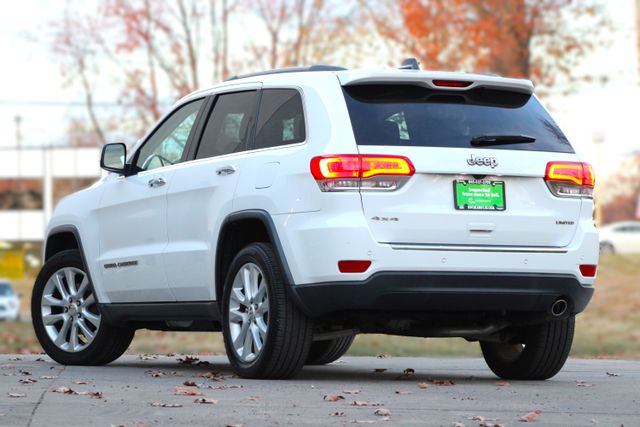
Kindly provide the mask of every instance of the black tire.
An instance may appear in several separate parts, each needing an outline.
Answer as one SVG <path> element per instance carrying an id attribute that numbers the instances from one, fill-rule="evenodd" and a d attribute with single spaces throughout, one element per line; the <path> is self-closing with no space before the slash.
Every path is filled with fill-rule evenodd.
<path id="1" fill-rule="evenodd" d="M 222 309 L 224 342 L 228 358 L 234 371 L 243 378 L 260 379 L 284 379 L 294 377 L 304 366 L 312 340 L 312 322 L 296 306 L 287 291 L 278 260 L 270 245 L 263 243 L 251 243 L 238 253 L 232 262 L 225 281 Z M 263 346 L 253 361 L 243 361 L 233 346 L 229 322 L 229 308 L 233 282 L 238 272 L 245 266 L 253 263 L 262 271 L 262 280 L 266 279 L 267 291 L 267 298 L 269 306 L 266 337 L 264 339 Z"/>
<path id="2" fill-rule="evenodd" d="M 93 366 L 106 364 L 115 360 L 123 354 L 130 344 L 135 333 L 135 329 L 113 327 L 102 318 L 95 332 L 95 338 L 83 350 L 75 352 L 66 351 L 55 344 L 46 331 L 42 317 L 42 296 L 47 282 L 56 272 L 63 268 L 70 267 L 80 270 L 88 277 L 79 250 L 67 250 L 54 255 L 47 261 L 38 275 L 33 289 L 31 305 L 32 321 L 37 338 L 46 353 L 55 361 L 64 365 L 84 365 Z M 89 280 L 89 287 L 93 293 L 92 285 Z"/>
<path id="3" fill-rule="evenodd" d="M 323 365 L 328 364 L 337 360 L 345 354 L 353 343 L 355 336 L 351 335 L 330 340 L 316 341 L 312 343 L 306 363 L 308 365 Z"/>
<path id="4" fill-rule="evenodd" d="M 498 376 L 505 379 L 522 380 L 546 380 L 556 375 L 564 365 L 571 350 L 575 326 L 575 318 L 572 316 L 566 319 L 552 321 L 542 324 L 527 327 L 523 332 L 522 339 L 518 340 L 522 344 L 506 344 L 480 341 L 483 356 L 490 369 Z"/>

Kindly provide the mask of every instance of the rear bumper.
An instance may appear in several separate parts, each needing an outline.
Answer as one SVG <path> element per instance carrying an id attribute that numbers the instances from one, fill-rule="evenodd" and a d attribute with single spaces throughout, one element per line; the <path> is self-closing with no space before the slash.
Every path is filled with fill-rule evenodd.
<path id="1" fill-rule="evenodd" d="M 569 310 L 573 313 L 578 313 L 584 310 L 593 295 L 594 286 L 581 284 L 577 278 L 571 275 L 537 274 L 531 273 L 521 274 L 458 272 L 453 273 L 439 272 L 377 272 L 364 281 L 348 281 L 321 283 L 292 286 L 291 288 L 306 313 L 314 317 L 318 317 L 335 312 L 352 311 L 405 311 L 418 312 L 422 311 L 531 312 L 547 312 L 558 298 L 565 298 L 569 304 Z"/>

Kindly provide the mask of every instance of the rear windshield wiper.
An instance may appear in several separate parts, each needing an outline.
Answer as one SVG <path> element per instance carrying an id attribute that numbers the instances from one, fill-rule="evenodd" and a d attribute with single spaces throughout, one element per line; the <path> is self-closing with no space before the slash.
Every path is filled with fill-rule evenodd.
<path id="1" fill-rule="evenodd" d="M 536 138 L 530 136 L 524 135 L 481 135 L 475 137 L 471 139 L 470 143 L 475 146 L 488 145 L 513 144 L 526 143 L 531 143 L 536 141 Z"/>

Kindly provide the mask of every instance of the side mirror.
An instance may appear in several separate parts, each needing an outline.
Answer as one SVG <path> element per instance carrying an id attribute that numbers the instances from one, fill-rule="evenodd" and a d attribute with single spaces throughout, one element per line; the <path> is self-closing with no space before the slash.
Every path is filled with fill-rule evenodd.
<path id="1" fill-rule="evenodd" d="M 125 158 L 126 160 L 126 145 L 122 143 L 110 143 L 103 146 L 101 154 L 100 167 L 107 171 L 119 174 L 124 175 L 126 171 Z"/>

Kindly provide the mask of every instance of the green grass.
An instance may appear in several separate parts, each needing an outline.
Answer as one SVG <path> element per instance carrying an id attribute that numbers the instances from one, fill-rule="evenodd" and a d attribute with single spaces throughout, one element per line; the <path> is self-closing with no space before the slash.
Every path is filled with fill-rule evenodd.
<path id="1" fill-rule="evenodd" d="M 585 312 L 578 316 L 572 353 L 573 357 L 623 358 L 640 359 L 640 256 L 606 256 L 601 259 L 594 298 Z M 462 339 L 431 339 L 378 335 L 359 335 L 349 351 L 350 355 L 364 356 L 385 354 L 392 356 L 480 356 L 478 343 L 470 343 Z M 196 332 L 192 333 L 138 331 L 130 349 L 129 353 L 177 353 L 200 354 L 223 354 L 225 349 L 220 334 Z M 41 352 L 29 322 L 10 323 L 0 323 L 0 353 Z M 24 294 L 23 309 L 27 306 L 30 282 L 26 280 L 18 282 L 18 290 Z"/>

